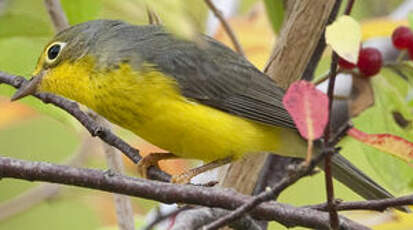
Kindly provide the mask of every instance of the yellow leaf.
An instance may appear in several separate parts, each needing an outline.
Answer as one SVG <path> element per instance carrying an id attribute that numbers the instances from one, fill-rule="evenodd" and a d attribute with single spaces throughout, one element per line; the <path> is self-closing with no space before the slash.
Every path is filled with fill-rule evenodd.
<path id="1" fill-rule="evenodd" d="M 327 26 L 325 35 L 326 43 L 331 46 L 334 51 L 342 58 L 352 63 L 357 63 L 360 45 L 361 39 L 361 31 L 359 23 L 349 16 L 344 15 L 338 18 L 335 22 L 328 26 Z"/>
<path id="2" fill-rule="evenodd" d="M 395 156 L 409 163 L 413 168 L 413 143 L 401 137 L 385 133 L 383 134 L 368 134 L 361 131 L 355 128 L 352 128 L 348 130 L 347 134 L 352 137 L 368 145 L 377 149 Z"/>

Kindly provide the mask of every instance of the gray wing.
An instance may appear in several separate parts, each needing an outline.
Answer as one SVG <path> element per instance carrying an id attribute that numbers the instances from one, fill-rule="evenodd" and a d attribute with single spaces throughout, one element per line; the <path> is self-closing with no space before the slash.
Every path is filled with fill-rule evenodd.
<path id="1" fill-rule="evenodd" d="M 181 88 L 183 94 L 187 97 L 221 110 L 240 116 L 272 125 L 295 128 L 295 126 L 289 115 L 282 105 L 282 98 L 285 92 L 280 88 L 267 76 L 257 69 L 243 57 L 223 45 L 208 37 L 204 36 L 202 40 L 203 44 L 195 44 L 187 41 L 171 44 L 166 53 L 166 57 L 163 55 L 155 61 L 163 71 L 177 79 Z"/>
<path id="2" fill-rule="evenodd" d="M 118 52 L 117 58 L 126 58 L 122 61 L 134 60 L 133 65 L 140 65 L 144 62 L 155 63 L 159 70 L 176 79 L 183 95 L 198 102 L 232 114 L 267 124 L 291 128 L 296 128 L 289 115 L 282 105 L 282 98 L 285 92 L 280 88 L 267 76 L 254 67 L 251 63 L 241 56 L 212 38 L 203 35 L 198 43 L 176 38 L 157 26 L 134 26 L 126 25 L 116 27 L 108 36 L 111 41 L 116 36 L 119 40 L 116 48 Z M 122 53 L 129 54 L 133 53 L 140 55 L 133 58 L 123 57 Z M 122 47 L 122 44 L 127 44 L 127 47 Z M 130 52 L 132 48 L 137 52 Z M 102 45 L 98 47 L 109 47 Z M 117 63 L 112 61 L 109 63 Z"/>

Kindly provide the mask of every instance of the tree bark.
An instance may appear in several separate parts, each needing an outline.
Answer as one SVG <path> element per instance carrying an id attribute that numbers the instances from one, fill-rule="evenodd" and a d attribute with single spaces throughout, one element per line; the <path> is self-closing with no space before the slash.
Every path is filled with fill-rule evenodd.
<path id="1" fill-rule="evenodd" d="M 325 27 L 336 2 L 335 0 L 321 0 L 316 3 L 312 0 L 290 0 L 285 2 L 286 9 L 285 18 L 275 46 L 266 68 L 264 70 L 280 87 L 286 88 L 293 82 L 300 79 L 308 64 L 323 33 Z M 257 183 L 261 171 L 269 154 L 255 154 L 246 157 L 239 161 L 233 163 L 227 168 L 221 171 L 220 185 L 224 187 L 230 187 L 244 194 L 252 194 Z"/>

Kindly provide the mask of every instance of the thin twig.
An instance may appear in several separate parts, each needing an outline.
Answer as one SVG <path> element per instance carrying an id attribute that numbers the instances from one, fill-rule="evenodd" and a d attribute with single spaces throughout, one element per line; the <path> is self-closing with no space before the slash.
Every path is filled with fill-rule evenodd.
<path id="1" fill-rule="evenodd" d="M 336 202 L 336 210 L 340 211 L 359 210 L 369 210 L 382 212 L 391 207 L 398 207 L 408 205 L 413 205 L 413 195 L 406 195 L 408 196 L 403 196 L 395 198 L 389 198 L 378 200 L 361 201 L 349 202 Z M 327 211 L 327 203 L 322 204 L 312 205 L 302 206 L 305 208 L 310 208 L 322 211 Z"/>
<path id="2" fill-rule="evenodd" d="M 210 208 L 203 207 L 199 208 L 193 209 L 180 213 L 177 217 L 176 215 L 175 221 L 169 230 L 195 229 L 202 229 L 202 226 L 213 221 L 222 216 L 227 215 L 230 211 L 218 208 Z M 240 219 L 229 224 L 230 229 L 243 230 L 263 230 L 256 220 L 248 215 Z"/>
<path id="3" fill-rule="evenodd" d="M 127 196 L 119 194 L 113 194 L 115 203 L 116 213 L 118 224 L 120 230 L 134 230 L 135 228 L 132 205 L 130 198 Z M 102 142 L 105 155 L 109 169 L 115 171 L 113 172 L 124 174 L 124 167 L 120 153 L 113 147 L 103 142 Z M 96 116 L 96 122 L 101 125 L 105 127 L 112 131 L 112 125 L 107 121 L 103 118 L 97 115 L 93 115 Z"/>
<path id="4" fill-rule="evenodd" d="M 5 157 L 0 156 L 0 178 L 13 178 L 31 181 L 42 181 L 70 185 L 139 197 L 147 199 L 156 200 L 165 203 L 182 203 L 212 207 L 222 208 L 232 210 L 247 203 L 253 198 L 250 196 L 220 188 L 212 188 L 181 185 L 142 179 L 116 174 L 109 174 L 102 170 L 78 168 L 43 162 L 33 162 Z M 328 218 L 327 214 L 316 210 L 299 208 L 286 204 L 270 201 L 259 205 L 249 214 L 256 219 L 274 220 L 287 227 L 301 226 L 318 229 L 329 229 Z M 340 217 L 340 228 L 343 229 L 369 229 L 344 217 Z"/>
<path id="5" fill-rule="evenodd" d="M 204 230 L 211 230 L 220 228 L 241 217 L 254 208 L 258 205 L 262 203 L 272 199 L 277 196 L 287 187 L 291 185 L 297 181 L 301 178 L 312 173 L 317 164 L 320 163 L 324 156 L 325 155 L 320 154 L 312 160 L 309 166 L 299 165 L 297 169 L 293 172 L 291 172 L 290 176 L 282 178 L 280 182 L 276 184 L 270 189 L 261 193 L 232 212 L 227 215 L 220 218 L 204 227 Z"/>
<path id="6" fill-rule="evenodd" d="M 325 175 L 327 199 L 327 205 L 329 213 L 330 219 L 330 225 L 332 229 L 337 230 L 339 229 L 339 223 L 338 214 L 335 206 L 336 204 L 334 196 L 334 189 L 332 173 L 331 164 L 331 159 L 334 152 L 330 150 L 333 148 L 331 137 L 332 137 L 332 111 L 334 96 L 334 88 L 337 74 L 338 58 L 339 58 L 336 52 L 333 51 L 331 60 L 330 71 L 330 78 L 327 93 L 329 100 L 328 112 L 329 111 L 328 123 L 324 132 L 324 140 L 325 140 L 323 148 L 326 153 L 324 169 L 325 171 Z M 346 8 L 344 14 L 349 15 L 351 12 L 354 2 L 354 0 L 348 0 Z"/>
<path id="7" fill-rule="evenodd" d="M 98 136 L 102 140 L 108 144 L 118 149 L 126 156 L 136 164 L 141 158 L 139 154 L 139 150 L 132 147 L 127 143 L 114 134 L 109 130 L 103 127 L 98 124 L 84 112 L 79 108 L 78 104 L 72 101 L 56 95 L 45 93 L 38 93 L 33 96 L 41 100 L 45 103 L 50 103 L 64 110 L 70 114 L 78 120 L 88 131 L 92 136 Z M 0 83 L 4 83 L 14 87 L 19 88 L 28 82 L 24 77 L 11 75 L 0 71 Z M 154 167 L 150 167 L 148 171 L 148 176 L 152 179 L 163 181 L 170 181 L 170 175 L 164 172 L 159 169 Z"/>
<path id="8" fill-rule="evenodd" d="M 132 206 L 129 198 L 126 196 L 118 194 L 114 194 L 114 199 L 119 229 L 124 230 L 135 230 Z M 62 8 L 59 0 L 45 0 L 45 4 L 52 22 L 55 28 L 56 32 L 62 31 L 64 29 L 70 27 L 66 16 Z M 115 148 L 103 142 L 102 143 L 106 158 L 110 169 L 122 173 L 123 171 L 123 165 L 122 160 L 119 155 Z M 105 121 L 104 119 L 97 116 L 96 123 L 111 132 L 111 127 L 110 123 Z"/>
<path id="9" fill-rule="evenodd" d="M 344 12 L 345 15 L 350 15 L 351 12 L 354 4 L 355 0 L 346 0 L 348 1 L 346 7 L 345 11 Z"/>
<path id="10" fill-rule="evenodd" d="M 68 20 L 66 16 L 63 11 L 62 7 L 59 0 L 44 0 L 45 5 L 48 11 L 48 13 L 54 26 L 56 32 L 57 32 L 61 31 L 69 26 Z"/>
<path id="11" fill-rule="evenodd" d="M 326 189 L 327 197 L 327 201 L 329 209 L 330 221 L 331 228 L 334 230 L 338 230 L 339 224 L 337 211 L 335 210 L 334 197 L 334 190 L 332 173 L 331 164 L 331 159 L 334 152 L 329 150 L 331 149 L 330 142 L 332 124 L 331 120 L 332 114 L 331 112 L 329 114 L 329 121 L 324 132 L 324 138 L 325 142 L 324 143 L 323 150 L 326 153 L 324 169 L 325 173 Z M 334 98 L 334 87 L 337 73 L 337 69 L 338 55 L 334 52 L 333 52 L 331 64 L 330 69 L 330 77 L 327 94 L 329 99 L 329 105 L 328 111 L 331 111 L 332 111 L 332 107 Z"/>
<path id="12" fill-rule="evenodd" d="M 218 9 L 216 7 L 213 3 L 212 0 L 204 0 L 207 5 L 217 18 L 220 22 L 222 25 L 224 30 L 228 35 L 234 46 L 236 51 L 243 56 L 245 56 L 245 54 L 236 36 L 231 27 L 224 17 L 221 11 Z"/>
<path id="13" fill-rule="evenodd" d="M 324 34 L 324 31 L 321 35 L 317 45 L 313 53 L 309 62 L 308 62 L 304 72 L 301 77 L 301 79 L 305 80 L 310 81 L 313 79 L 316 68 L 324 52 L 326 45 Z M 333 8 L 326 23 L 327 24 L 329 24 L 333 22 L 336 18 L 338 14 L 341 4 L 342 0 L 336 0 L 334 4 Z"/>
<path id="14" fill-rule="evenodd" d="M 177 216 L 180 213 L 186 210 L 193 208 L 193 207 L 188 205 L 183 207 L 182 207 L 172 211 L 166 214 L 156 216 L 154 220 L 149 223 L 146 227 L 142 228 L 142 230 L 149 230 L 153 229 L 156 225 L 171 217 Z"/>

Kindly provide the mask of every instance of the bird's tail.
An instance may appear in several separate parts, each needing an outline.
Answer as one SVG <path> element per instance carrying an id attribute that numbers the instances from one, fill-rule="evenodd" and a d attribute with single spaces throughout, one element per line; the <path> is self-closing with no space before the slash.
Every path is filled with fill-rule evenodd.
<path id="1" fill-rule="evenodd" d="M 338 180 L 352 190 L 364 198 L 368 200 L 390 198 L 394 197 L 394 196 L 358 169 L 350 162 L 343 157 L 343 156 L 339 154 L 335 154 L 332 158 L 332 170 L 334 178 Z M 399 210 L 406 212 L 410 212 L 410 209 L 406 207 L 398 207 Z"/>

